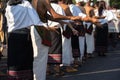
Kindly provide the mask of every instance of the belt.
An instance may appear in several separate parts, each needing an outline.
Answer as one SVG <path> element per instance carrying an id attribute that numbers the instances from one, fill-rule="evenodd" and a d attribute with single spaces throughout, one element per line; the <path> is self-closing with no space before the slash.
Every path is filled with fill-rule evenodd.
<path id="1" fill-rule="evenodd" d="M 14 33 L 25 34 L 29 34 L 30 32 L 31 31 L 27 28 L 21 28 L 23 29 L 18 29 L 11 32 L 9 33 Z"/>

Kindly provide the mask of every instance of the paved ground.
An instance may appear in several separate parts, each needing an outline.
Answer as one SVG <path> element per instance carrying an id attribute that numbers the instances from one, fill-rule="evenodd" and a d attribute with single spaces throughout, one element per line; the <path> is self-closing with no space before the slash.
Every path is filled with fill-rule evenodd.
<path id="1" fill-rule="evenodd" d="M 62 77 L 58 77 L 56 78 L 52 76 L 48 76 L 47 79 L 48 80 L 120 80 L 120 41 L 119 39 L 115 48 L 114 48 L 110 45 L 109 44 L 108 52 L 106 57 L 101 57 L 97 56 L 96 52 L 95 54 L 95 58 L 89 59 L 87 60 L 83 66 L 78 68 L 79 70 L 78 72 L 72 73 L 66 73 L 66 75 Z"/>
<path id="2" fill-rule="evenodd" d="M 88 59 L 83 66 L 78 68 L 79 70 L 78 72 L 72 73 L 65 73 L 67 74 L 61 77 L 56 77 L 58 78 L 51 76 L 47 76 L 47 80 L 120 80 L 120 39 L 117 44 L 116 48 L 114 48 L 109 45 L 108 52 L 106 57 L 100 57 L 96 55 L 98 54 L 95 54 L 95 57 L 91 59 Z M 7 73 L 6 72 L 6 66 L 7 68 L 6 61 L 6 57 L 3 57 L 2 61 L 0 61 L 0 71 L 2 71 L 2 73 L 0 73 L 0 80 L 6 80 L 5 78 L 7 77 L 1 74 Z"/>

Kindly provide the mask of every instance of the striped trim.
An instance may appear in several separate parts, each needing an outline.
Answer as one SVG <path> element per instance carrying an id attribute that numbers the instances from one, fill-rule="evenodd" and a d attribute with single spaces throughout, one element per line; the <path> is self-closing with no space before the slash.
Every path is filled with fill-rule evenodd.
<path id="1" fill-rule="evenodd" d="M 49 52 L 48 56 L 49 54 L 48 59 L 48 63 L 62 63 L 62 54 L 50 54 Z"/>
<path id="2" fill-rule="evenodd" d="M 33 78 L 33 74 L 32 70 L 27 70 L 17 71 L 9 70 L 8 73 L 8 80 L 32 80 Z"/>

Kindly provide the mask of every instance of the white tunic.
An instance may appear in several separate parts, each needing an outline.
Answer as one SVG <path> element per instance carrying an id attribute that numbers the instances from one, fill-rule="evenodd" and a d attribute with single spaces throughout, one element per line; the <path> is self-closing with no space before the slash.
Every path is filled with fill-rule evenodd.
<path id="1" fill-rule="evenodd" d="M 70 65 L 72 62 L 72 52 L 71 43 L 71 39 L 72 38 L 68 39 L 62 35 L 62 62 L 64 66 L 70 66 Z M 51 3 L 52 8 L 54 9 L 56 13 L 60 14 L 65 16 L 66 15 L 64 11 L 60 5 L 53 3 Z M 57 22 L 51 21 L 49 19 L 48 24 L 50 27 L 56 26 L 61 28 L 61 33 L 63 30 L 64 29 L 65 31 L 66 27 L 66 24 L 63 28 L 63 29 L 62 29 L 61 25 Z M 62 21 L 68 22 L 68 20 L 64 20 Z"/>
<path id="2" fill-rule="evenodd" d="M 64 11 L 61 7 L 60 5 L 53 3 L 51 3 L 52 8 L 54 9 L 56 13 L 63 15 L 65 15 Z M 60 23 L 49 20 L 48 21 L 49 28 L 50 27 L 56 26 L 59 27 L 61 26 Z M 49 11 L 48 14 L 50 14 Z"/>
<path id="3" fill-rule="evenodd" d="M 86 14 L 82 13 L 82 10 L 81 12 L 80 8 L 73 4 L 70 4 L 69 7 L 71 12 L 73 16 L 79 16 L 83 18 L 87 17 L 86 16 Z M 85 42 L 85 37 L 83 36 L 79 36 L 79 47 L 81 57 L 80 55 L 80 58 L 81 62 L 84 55 L 84 51 L 85 49 L 84 44 L 85 46 L 84 42 L 85 44 L 84 40 Z"/>
<path id="4" fill-rule="evenodd" d="M 69 7 L 71 12 L 73 16 L 81 16 L 82 18 L 86 17 L 86 14 L 82 13 L 82 12 L 76 5 L 72 4 L 70 4 Z"/>
<path id="5" fill-rule="evenodd" d="M 112 12 L 108 10 L 103 10 L 102 14 L 104 15 L 101 15 L 106 17 L 103 19 L 98 20 L 102 23 L 101 24 L 107 23 L 115 18 L 114 17 L 114 16 Z M 96 11 L 95 14 L 95 16 L 99 16 L 98 13 L 98 11 Z"/>
<path id="6" fill-rule="evenodd" d="M 14 5 L 13 6 L 7 5 L 6 9 L 6 13 L 5 14 L 7 19 L 8 31 L 9 32 L 10 32 L 17 29 L 25 28 L 29 26 L 36 25 L 43 25 L 43 24 L 40 20 L 38 16 L 38 15 L 35 10 L 28 1 L 24 0 L 23 0 L 22 4 Z"/>

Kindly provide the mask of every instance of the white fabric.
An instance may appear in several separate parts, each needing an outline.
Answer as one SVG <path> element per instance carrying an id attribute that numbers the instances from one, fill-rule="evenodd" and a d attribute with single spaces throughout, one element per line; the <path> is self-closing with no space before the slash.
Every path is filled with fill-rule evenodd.
<path id="1" fill-rule="evenodd" d="M 61 7 L 60 5 L 53 3 L 51 3 L 52 8 L 54 9 L 56 13 L 63 15 L 65 15 L 64 11 Z M 59 28 L 61 26 L 60 23 L 48 20 L 48 23 L 49 27 L 52 27 L 57 25 Z M 50 14 L 49 12 L 48 14 Z"/>
<path id="2" fill-rule="evenodd" d="M 90 22 L 83 22 L 83 25 L 88 29 L 92 23 Z M 88 26 L 85 26 L 86 25 Z"/>
<path id="3" fill-rule="evenodd" d="M 119 26 L 120 20 L 116 17 L 120 14 L 119 13 L 118 11 L 120 10 L 109 10 L 113 13 L 114 17 L 114 18 L 112 22 L 114 23 L 114 27 L 113 25 L 114 29 L 115 27 L 114 32 L 120 33 L 119 32 Z M 111 25 L 110 26 L 111 28 Z"/>
<path id="4" fill-rule="evenodd" d="M 43 25 L 43 24 L 40 20 L 38 16 L 38 15 L 35 10 L 28 1 L 24 0 L 23 0 L 22 4 L 15 5 L 13 6 L 7 5 L 6 9 L 6 13 L 5 14 L 7 19 L 8 31 L 9 32 L 13 31 L 14 30 L 23 28 L 34 25 Z"/>
<path id="5" fill-rule="evenodd" d="M 106 17 L 105 18 L 108 22 L 114 19 L 114 16 L 112 12 L 108 10 L 104 13 L 107 13 L 105 15 Z"/>
<path id="6" fill-rule="evenodd" d="M 103 10 L 103 16 L 105 16 L 105 18 L 103 19 L 99 19 L 100 23 L 103 24 L 107 23 L 115 18 L 114 17 L 114 16 L 112 12 L 108 10 Z M 96 11 L 95 14 L 95 16 L 98 16 L 98 11 Z"/>
<path id="7" fill-rule="evenodd" d="M 34 76 L 34 80 L 46 80 L 46 72 L 48 57 L 48 53 L 49 47 L 45 46 L 41 43 L 41 38 L 36 30 L 34 26 L 32 26 L 31 29 L 31 36 L 33 48 L 34 54 L 33 68 Z"/>
<path id="8" fill-rule="evenodd" d="M 84 1 L 85 0 L 75 0 L 76 4 L 77 3 Z"/>
<path id="9" fill-rule="evenodd" d="M 71 12 L 73 16 L 79 16 L 83 18 L 86 17 L 86 14 L 82 13 L 82 11 L 78 8 L 80 7 L 75 6 L 77 5 L 71 4 L 69 6 Z M 80 59 L 81 61 L 84 55 L 84 52 L 85 48 L 84 50 L 85 46 L 84 48 L 85 44 L 84 45 L 85 41 L 85 37 L 81 37 L 80 35 L 79 39 L 79 43 L 80 55 L 81 55 Z"/>
<path id="10" fill-rule="evenodd" d="M 62 35 L 62 60 L 63 66 L 69 66 L 73 63 L 72 50 L 71 42 L 71 38 L 68 39 Z M 65 30 L 67 26 L 64 26 L 64 30 Z"/>
<path id="11" fill-rule="evenodd" d="M 66 38 L 62 35 L 61 34 L 62 38 L 62 61 L 63 65 L 67 66 L 71 66 L 70 65 L 72 62 L 72 52 L 71 43 L 71 39 L 68 39 Z M 57 5 L 59 4 L 51 3 L 51 5 L 55 11 L 56 12 L 59 14 L 60 14 L 65 16 L 65 13 L 61 6 Z M 49 19 L 48 24 L 50 27 L 57 26 L 61 28 L 61 33 L 62 31 L 61 25 L 57 22 L 51 21 L 50 21 Z M 66 22 L 68 22 L 68 20 L 63 20 Z M 66 25 L 64 27 L 66 30 Z"/>
<path id="12" fill-rule="evenodd" d="M 82 12 L 79 8 L 79 7 L 73 4 L 70 4 L 69 6 L 70 10 L 74 17 L 75 16 L 79 16 L 83 18 L 86 17 L 86 14 L 82 13 Z"/>
<path id="13" fill-rule="evenodd" d="M 94 33 L 93 31 L 91 35 L 90 35 L 86 33 L 85 35 L 86 39 L 85 37 L 86 43 L 86 51 L 87 53 L 91 53 L 92 54 L 93 53 L 95 49 L 94 37 Z"/>
<path id="14" fill-rule="evenodd" d="M 89 2 L 89 0 L 84 0 L 85 3 Z"/>
<path id="15" fill-rule="evenodd" d="M 93 52 L 95 48 L 94 39 L 94 35 L 93 30 L 91 35 L 86 33 L 85 36 L 86 48 L 86 52 L 89 53 L 93 53 Z M 92 23 L 88 22 L 85 22 L 83 23 L 84 25 L 87 24 L 87 26 L 84 26 L 88 29 Z"/>
<path id="16" fill-rule="evenodd" d="M 80 36 L 79 39 L 79 45 L 80 53 L 81 57 L 80 55 L 80 60 L 82 61 L 84 55 L 85 45 L 85 37 L 84 36 Z"/>
<path id="17" fill-rule="evenodd" d="M 108 32 L 112 33 L 110 32 L 116 32 L 115 25 L 113 21 L 112 21 L 108 23 Z"/>
<path id="18" fill-rule="evenodd" d="M 68 39 L 63 36 L 62 37 L 62 47 L 63 45 L 62 50 L 63 51 L 62 58 L 62 62 L 64 66 L 69 66 L 73 63 L 72 50 L 71 43 L 71 39 L 72 38 Z"/>

